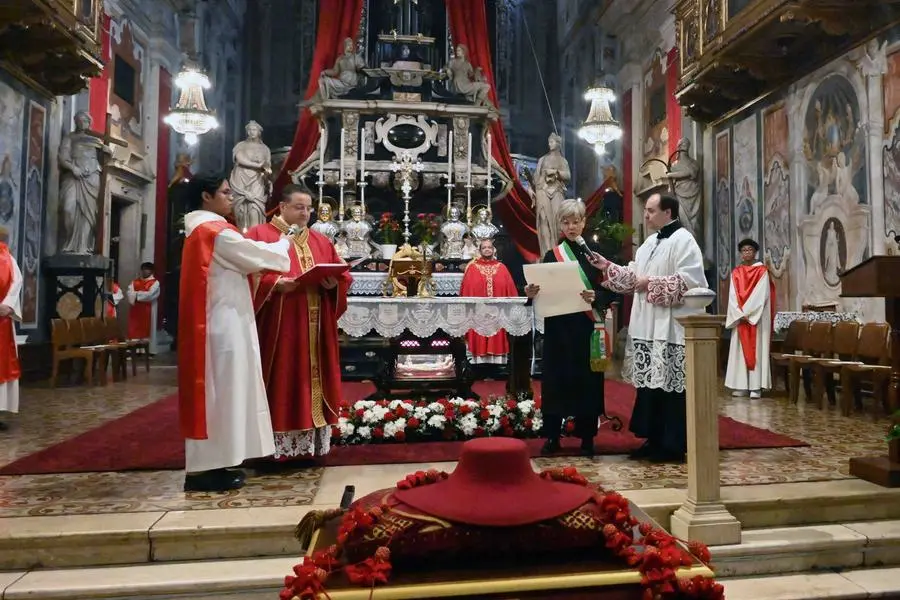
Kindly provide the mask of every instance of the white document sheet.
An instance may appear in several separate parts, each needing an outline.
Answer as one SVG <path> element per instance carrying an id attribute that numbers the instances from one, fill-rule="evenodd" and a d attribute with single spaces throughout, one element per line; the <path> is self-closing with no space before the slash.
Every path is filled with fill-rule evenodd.
<path id="1" fill-rule="evenodd" d="M 582 312 L 592 308 L 580 297 L 580 292 L 587 289 L 581 277 L 579 263 L 541 263 L 524 265 L 524 275 L 527 283 L 539 286 L 540 291 L 533 301 L 536 315 L 541 318 Z"/>

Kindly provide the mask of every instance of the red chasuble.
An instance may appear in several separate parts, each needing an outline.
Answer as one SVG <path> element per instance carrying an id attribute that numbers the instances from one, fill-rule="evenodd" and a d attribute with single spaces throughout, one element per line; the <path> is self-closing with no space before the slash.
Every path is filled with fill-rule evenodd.
<path id="1" fill-rule="evenodd" d="M 734 269 L 732 276 L 732 284 L 734 288 L 738 306 L 743 310 L 745 304 L 761 279 L 767 272 L 767 268 L 761 264 L 755 265 L 740 265 Z M 742 321 L 738 324 L 737 329 L 746 366 L 751 371 L 756 369 L 756 359 L 757 325 Z M 769 283 L 771 315 L 771 321 L 774 327 L 775 317 L 775 295 L 774 284 L 770 276 Z"/>
<path id="2" fill-rule="evenodd" d="M 178 373 L 180 424 L 183 437 L 191 439 L 207 439 L 205 385 L 207 333 L 208 320 L 207 315 L 209 270 L 213 254 L 216 236 L 227 227 L 237 232 L 235 227 L 224 221 L 202 222 L 186 239 L 183 247 L 179 294 L 178 333 Z"/>
<path id="3" fill-rule="evenodd" d="M 153 307 L 153 303 L 137 301 L 129 310 L 128 339 L 147 339 L 151 337 L 151 321 Z M 157 281 L 155 277 L 151 277 L 146 279 L 139 278 L 134 280 L 131 285 L 135 293 L 149 292 L 153 286 Z"/>
<path id="4" fill-rule="evenodd" d="M 337 321 L 347 308 L 347 294 L 353 279 L 348 272 L 339 276 L 336 288 L 328 290 L 319 285 L 296 288 L 293 292 L 283 293 L 274 290 L 277 280 L 297 278 L 316 264 L 343 263 L 332 243 L 324 236 L 307 228 L 293 238 L 290 272 L 286 273 L 265 272 L 250 277 L 260 344 L 263 372 L 274 432 L 306 431 L 337 423 L 342 396 Z M 278 216 L 270 222 L 252 228 L 245 234 L 248 238 L 264 242 L 277 242 L 289 228 Z"/>
<path id="5" fill-rule="evenodd" d="M 487 260 L 479 258 L 469 263 L 466 269 L 460 289 L 460 296 L 467 297 L 515 297 L 519 295 L 508 269 L 499 260 Z M 476 357 L 481 357 L 489 355 L 498 356 L 503 356 L 509 353 L 509 346 L 506 332 L 502 330 L 489 338 L 470 330 L 466 335 L 467 345 L 472 355 Z"/>
<path id="6" fill-rule="evenodd" d="M 18 380 L 21 374 L 15 339 L 13 320 L 10 316 L 0 317 L 0 384 Z M 5 299 L 13 283 L 14 274 L 13 259 L 6 244 L 0 241 L 0 300 Z"/>

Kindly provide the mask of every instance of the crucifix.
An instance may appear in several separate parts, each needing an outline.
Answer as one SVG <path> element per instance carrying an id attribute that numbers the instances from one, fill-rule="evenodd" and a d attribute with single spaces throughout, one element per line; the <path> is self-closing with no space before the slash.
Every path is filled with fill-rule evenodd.
<path id="1" fill-rule="evenodd" d="M 112 145 L 127 147 L 127 143 L 111 136 L 111 113 L 106 113 L 105 125 L 103 134 L 93 131 L 85 131 L 85 134 L 96 138 L 100 154 L 98 158 L 101 167 L 97 203 L 97 217 L 95 235 L 95 245 L 94 254 L 103 256 L 104 244 L 104 235 L 106 196 L 108 185 L 109 166 L 112 153 Z"/>

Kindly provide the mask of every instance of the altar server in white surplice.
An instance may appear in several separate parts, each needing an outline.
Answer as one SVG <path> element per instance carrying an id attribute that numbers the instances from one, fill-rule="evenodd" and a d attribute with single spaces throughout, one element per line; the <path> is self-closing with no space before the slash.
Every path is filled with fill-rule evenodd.
<path id="1" fill-rule="evenodd" d="M 224 218 L 231 213 L 231 192 L 226 176 L 215 174 L 197 176 L 190 182 L 189 205 L 194 210 L 184 216 L 185 240 L 183 249 L 179 295 L 178 350 L 180 424 L 185 440 L 186 468 L 185 491 L 224 491 L 243 486 L 243 474 L 227 469 L 246 460 L 275 454 L 274 437 L 262 373 L 259 345 L 248 275 L 265 270 L 284 272 L 290 270 L 289 241 L 285 236 L 274 244 L 248 240 Z"/>
<path id="2" fill-rule="evenodd" d="M 685 338 L 683 326 L 676 320 L 686 292 L 692 288 L 707 288 L 701 251 L 693 235 L 679 222 L 679 202 L 670 196 L 655 194 L 645 204 L 644 219 L 647 230 L 657 230 L 638 248 L 634 261 L 625 267 L 616 265 L 601 257 L 593 263 L 606 272 L 607 278 L 603 285 L 614 292 L 634 294 L 622 375 L 624 379 L 634 385 L 637 392 L 629 429 L 638 437 L 647 439 L 644 445 L 633 453 L 631 458 L 644 458 L 661 462 L 683 462 L 686 450 Z"/>
<path id="3" fill-rule="evenodd" d="M 738 396 L 749 394 L 751 398 L 760 398 L 762 390 L 771 389 L 771 373 L 769 355 L 774 309 L 774 287 L 765 265 L 757 260 L 759 244 L 751 239 L 744 239 L 737 245 L 742 262 L 732 273 L 725 327 L 731 330 L 731 341 L 725 381 L 726 388 L 734 390 L 733 395 Z"/>

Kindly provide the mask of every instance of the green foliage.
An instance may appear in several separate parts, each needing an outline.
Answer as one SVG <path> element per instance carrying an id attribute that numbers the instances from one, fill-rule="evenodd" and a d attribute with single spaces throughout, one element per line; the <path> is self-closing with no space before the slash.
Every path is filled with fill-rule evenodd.
<path id="1" fill-rule="evenodd" d="M 630 225 L 610 220 L 599 210 L 587 223 L 584 236 L 587 240 L 592 241 L 600 246 L 600 253 L 613 262 L 621 262 L 623 245 L 631 240 L 634 230 Z"/>
<path id="2" fill-rule="evenodd" d="M 897 440 L 900 440 L 900 411 L 896 411 L 892 416 L 894 423 L 889 429 L 886 436 L 885 441 L 890 442 Z"/>

